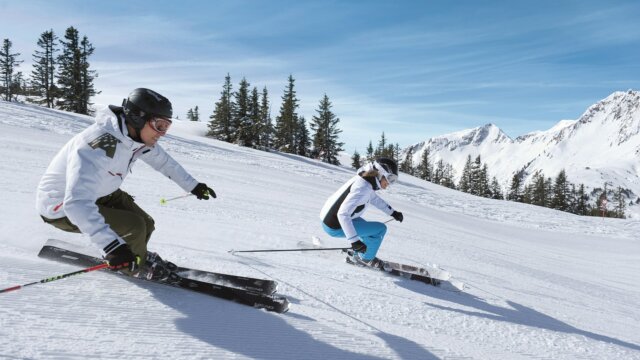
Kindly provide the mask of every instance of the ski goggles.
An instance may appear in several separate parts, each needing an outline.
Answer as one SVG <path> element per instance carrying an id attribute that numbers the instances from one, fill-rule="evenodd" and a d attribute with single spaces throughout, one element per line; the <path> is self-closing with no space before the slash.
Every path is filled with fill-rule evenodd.
<path id="1" fill-rule="evenodd" d="M 390 183 L 388 184 L 393 184 L 397 181 L 398 177 L 398 176 L 394 174 L 387 171 L 384 166 L 377 162 L 375 162 L 374 165 L 376 169 L 377 169 L 380 176 L 386 178 L 386 180 Z"/>
<path id="2" fill-rule="evenodd" d="M 149 123 L 152 128 L 157 132 L 165 135 L 171 126 L 172 122 L 170 119 L 158 117 L 154 117 L 149 120 Z"/>

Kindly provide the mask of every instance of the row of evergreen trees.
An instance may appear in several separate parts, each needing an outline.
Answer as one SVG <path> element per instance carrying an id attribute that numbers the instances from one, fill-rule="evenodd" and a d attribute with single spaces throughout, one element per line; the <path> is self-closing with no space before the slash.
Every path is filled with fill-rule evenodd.
<path id="1" fill-rule="evenodd" d="M 81 38 L 77 29 L 71 26 L 65 30 L 64 40 L 59 40 L 53 30 L 43 32 L 37 41 L 37 49 L 33 55 L 33 69 L 30 77 L 26 78 L 18 69 L 23 61 L 18 58 L 21 54 L 12 52 L 13 43 L 8 39 L 4 39 L 0 52 L 0 97 L 7 101 L 15 101 L 19 96 L 23 96 L 29 101 L 51 108 L 56 108 L 81 114 L 88 114 L 92 111 L 90 99 L 98 93 L 94 87 L 94 80 L 98 75 L 95 71 L 90 69 L 89 57 L 96 51 L 86 35 Z"/>
<path id="2" fill-rule="evenodd" d="M 250 90 L 251 84 L 244 78 L 239 82 L 238 90 L 233 91 L 230 74 L 227 74 L 219 99 L 216 103 L 208 125 L 208 136 L 224 141 L 264 150 L 273 149 L 280 151 L 318 159 L 331 164 L 340 164 L 338 156 L 344 144 L 337 138 L 342 131 L 337 127 L 339 120 L 332 111 L 332 105 L 326 93 L 322 98 L 308 129 L 306 119 L 298 113 L 299 102 L 295 89 L 295 79 L 290 74 L 282 99 L 279 112 L 274 125 L 270 113 L 270 104 L 266 86 L 260 92 L 255 86 Z M 188 114 L 189 121 L 199 119 L 197 108 Z"/>
<path id="3" fill-rule="evenodd" d="M 489 169 L 487 163 L 482 163 L 480 155 L 476 157 L 474 161 L 468 156 L 459 181 L 457 185 L 453 181 L 455 174 L 452 166 L 439 160 L 434 168 L 430 158 L 429 148 L 425 149 L 417 166 L 413 165 L 413 152 L 410 147 L 400 167 L 401 171 L 428 181 L 478 196 L 496 199 L 507 200 L 542 206 L 581 215 L 615 217 L 620 218 L 625 218 L 626 200 L 630 194 L 619 186 L 615 191 L 607 189 L 607 184 L 602 188 L 596 188 L 590 194 L 586 194 L 584 184 L 577 185 L 570 182 L 564 169 L 560 171 L 556 178 L 545 177 L 543 173 L 536 173 L 528 185 L 523 182 L 524 174 L 520 173 L 513 176 L 507 194 L 503 194 L 498 181 L 495 176 L 489 181 Z M 610 206 L 608 200 L 612 199 Z"/>

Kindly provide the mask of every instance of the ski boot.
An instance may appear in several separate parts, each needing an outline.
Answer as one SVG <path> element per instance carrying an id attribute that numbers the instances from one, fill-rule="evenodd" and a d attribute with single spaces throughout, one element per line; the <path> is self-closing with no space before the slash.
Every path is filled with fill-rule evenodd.
<path id="1" fill-rule="evenodd" d="M 178 267 L 173 263 L 168 261 L 163 260 L 157 253 L 153 252 L 147 252 L 145 263 L 140 270 L 135 276 L 139 278 L 143 278 L 148 280 L 166 282 L 172 278 L 171 276 L 173 272 L 177 270 Z"/>
<path id="2" fill-rule="evenodd" d="M 384 270 L 384 262 L 376 257 L 372 259 L 368 260 L 362 259 L 361 253 L 352 251 L 353 250 L 347 250 L 348 255 L 346 261 L 353 264 L 361 266 L 368 267 L 373 269 Z"/>

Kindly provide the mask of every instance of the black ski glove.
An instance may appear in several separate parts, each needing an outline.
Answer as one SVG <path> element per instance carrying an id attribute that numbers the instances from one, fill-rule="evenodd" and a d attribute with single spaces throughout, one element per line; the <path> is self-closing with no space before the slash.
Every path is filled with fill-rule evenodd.
<path id="1" fill-rule="evenodd" d="M 367 247 L 365 243 L 360 240 L 357 241 L 352 243 L 351 244 L 351 248 L 356 252 L 358 252 L 363 253 L 367 251 Z"/>
<path id="2" fill-rule="evenodd" d="M 198 183 L 191 192 L 194 195 L 200 200 L 205 199 L 203 200 L 208 200 L 210 196 L 214 198 L 216 198 L 216 194 L 213 189 L 209 188 L 205 183 Z"/>
<path id="3" fill-rule="evenodd" d="M 403 220 L 403 214 L 401 212 L 395 211 L 390 215 L 397 221 L 402 222 Z"/>
<path id="4" fill-rule="evenodd" d="M 139 269 L 141 260 L 139 256 L 134 255 L 131 251 L 130 247 L 126 244 L 122 244 L 115 249 L 111 252 L 106 255 L 105 258 L 111 268 L 120 269 L 125 269 L 135 273 Z"/>

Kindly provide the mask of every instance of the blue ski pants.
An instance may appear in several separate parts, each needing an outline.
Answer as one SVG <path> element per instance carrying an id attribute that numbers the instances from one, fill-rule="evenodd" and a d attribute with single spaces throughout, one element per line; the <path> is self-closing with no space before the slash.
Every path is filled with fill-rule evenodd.
<path id="1" fill-rule="evenodd" d="M 362 256 L 362 260 L 370 260 L 375 257 L 386 233 L 387 229 L 386 225 L 380 222 L 370 222 L 360 218 L 356 218 L 352 220 L 355 229 L 359 237 L 367 245 L 367 251 Z M 322 223 L 324 231 L 329 235 L 333 237 L 346 237 L 342 229 L 333 229 Z"/>

